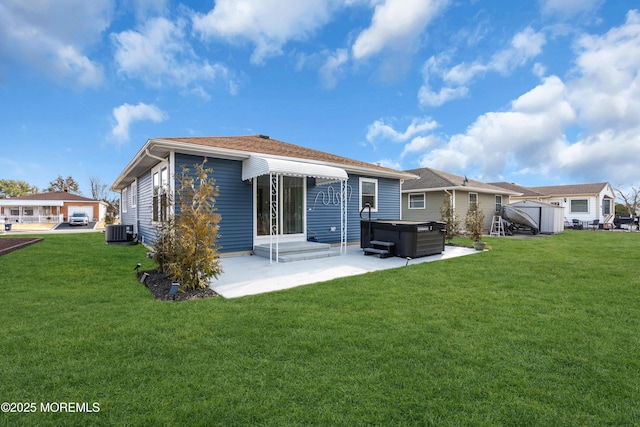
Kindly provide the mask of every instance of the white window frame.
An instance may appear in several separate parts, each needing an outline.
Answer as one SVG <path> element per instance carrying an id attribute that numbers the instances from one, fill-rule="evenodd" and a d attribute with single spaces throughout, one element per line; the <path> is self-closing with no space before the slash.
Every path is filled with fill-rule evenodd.
<path id="1" fill-rule="evenodd" d="M 122 211 L 123 213 L 127 213 L 128 207 L 128 188 L 124 187 L 122 191 Z"/>
<path id="2" fill-rule="evenodd" d="M 503 196 L 501 195 L 495 195 L 495 212 L 497 213 L 502 211 L 503 203 Z M 499 203 L 498 201 L 499 198 Z M 497 207 L 500 206 L 499 208 Z"/>
<path id="3" fill-rule="evenodd" d="M 163 198 L 163 194 L 171 195 L 171 180 L 168 162 L 161 162 L 151 170 L 152 186 L 152 223 L 156 224 L 167 220 L 170 214 L 171 207 L 169 204 L 169 197 L 164 198 L 166 203 L 164 217 L 161 213 Z M 157 205 L 154 205 L 153 200 L 155 196 L 155 188 L 154 175 L 158 174 L 158 184 Z M 157 212 L 153 211 L 157 208 Z"/>
<path id="4" fill-rule="evenodd" d="M 359 210 L 362 210 L 363 206 L 362 200 L 363 194 L 362 187 L 363 189 L 363 183 L 373 183 L 375 187 L 375 194 L 373 195 L 374 199 L 374 206 L 371 207 L 371 212 L 378 212 L 378 208 L 379 202 L 378 192 L 379 186 L 378 179 L 359 177 Z"/>
<path id="5" fill-rule="evenodd" d="M 132 208 L 136 208 L 137 206 L 137 181 L 134 181 L 131 185 L 131 206 Z"/>
<path id="6" fill-rule="evenodd" d="M 581 198 L 579 199 L 571 199 L 569 203 L 570 207 L 570 211 L 571 213 L 580 214 L 589 214 L 590 206 L 589 199 L 587 198 Z M 586 211 L 574 211 L 573 201 L 574 202 L 576 201 L 585 201 L 586 203 Z"/>
<path id="7" fill-rule="evenodd" d="M 426 194 L 424 193 L 412 193 L 408 194 L 408 209 L 413 210 L 422 210 L 426 209 Z M 412 206 L 412 198 L 418 198 L 416 197 L 420 197 L 421 207 Z"/>
<path id="8" fill-rule="evenodd" d="M 472 203 L 475 203 L 476 205 L 480 202 L 479 201 L 478 193 L 473 192 L 469 192 L 471 193 L 468 193 L 468 207 L 470 208 L 473 206 Z M 475 195 L 475 202 L 472 202 L 472 195 Z"/>

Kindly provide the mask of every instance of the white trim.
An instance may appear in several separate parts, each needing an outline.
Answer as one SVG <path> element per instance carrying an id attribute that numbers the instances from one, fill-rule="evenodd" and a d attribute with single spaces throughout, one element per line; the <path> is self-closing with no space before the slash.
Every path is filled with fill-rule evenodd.
<path id="1" fill-rule="evenodd" d="M 284 188 L 283 182 L 286 175 L 271 173 L 269 177 L 269 233 L 265 235 L 258 235 L 258 228 L 257 211 L 258 213 L 257 198 L 258 181 L 257 177 L 252 179 L 253 231 L 253 247 L 262 244 L 269 244 L 271 253 L 275 247 L 276 263 L 278 256 L 280 242 L 297 242 L 306 241 L 307 227 L 307 190 L 306 179 L 303 177 L 293 177 L 302 179 L 302 210 L 303 214 L 302 233 L 283 234 L 284 225 L 282 216 L 283 200 L 280 193 Z M 270 263 L 274 262 L 271 254 L 270 256 Z M 274 202 L 278 207 L 273 211 Z M 275 194 L 271 193 L 276 190 Z"/>
<path id="2" fill-rule="evenodd" d="M 172 149 L 181 153 L 199 155 L 212 158 L 223 158 L 235 160 L 242 160 L 247 159 L 252 155 L 266 158 L 281 159 L 286 161 L 299 162 L 310 165 L 317 165 L 337 168 L 353 173 L 386 178 L 412 180 L 417 178 L 416 175 L 406 172 L 390 170 L 377 170 L 373 164 L 370 169 L 365 165 L 359 166 L 341 163 L 323 161 L 282 156 L 268 155 L 254 152 L 213 147 L 191 143 L 166 140 L 161 139 L 148 139 L 145 143 L 116 179 L 111 188 L 114 192 L 129 184 L 133 178 L 154 165 L 151 159 L 158 159 L 157 153 L 165 157 Z"/>
<path id="3" fill-rule="evenodd" d="M 569 210 L 570 214 L 591 214 L 590 203 L 591 205 L 589 196 L 584 198 L 572 198 L 568 200 Z M 575 211 L 574 212 L 572 202 L 575 201 L 585 201 L 586 205 L 587 211 Z M 595 202 L 597 205 L 598 201 L 596 198 Z"/>
<path id="4" fill-rule="evenodd" d="M 5 207 L 31 206 L 50 206 L 61 207 L 65 205 L 65 202 L 60 200 L 22 200 L 7 198 L 9 199 L 0 199 L 0 206 Z M 91 202 L 88 200 L 86 201 L 81 200 L 77 201 L 66 201 L 69 202 Z"/>
<path id="5" fill-rule="evenodd" d="M 425 210 L 426 208 L 426 194 L 424 193 L 408 193 L 407 206 L 408 210 Z M 422 201 L 423 203 L 422 207 L 412 207 L 411 204 L 411 197 L 413 196 L 422 196 Z"/>
<path id="6" fill-rule="evenodd" d="M 468 195 L 468 208 L 471 208 L 471 196 L 473 193 L 476 197 L 475 202 L 477 206 L 479 203 L 479 194 L 475 192 L 469 192 Z"/>
<path id="7" fill-rule="evenodd" d="M 242 162 L 242 180 L 248 180 L 260 176 L 270 174 L 274 174 L 299 177 L 313 177 L 318 179 L 322 185 L 340 181 L 347 180 L 348 176 L 344 169 L 328 166 L 303 162 L 255 156 L 251 156 Z"/>
<path id="8" fill-rule="evenodd" d="M 374 205 L 376 205 L 371 207 L 371 212 L 378 212 L 378 208 L 379 202 L 378 192 L 379 186 L 378 179 L 361 177 L 359 179 L 359 186 L 358 201 L 359 211 L 363 209 L 362 198 L 363 194 L 362 193 L 362 184 L 366 182 L 375 184 Z"/>
<path id="9" fill-rule="evenodd" d="M 129 198 L 128 199 L 129 191 L 129 187 L 126 187 L 122 189 L 121 196 L 122 209 L 122 213 L 126 213 L 128 212 Z"/>
<path id="10" fill-rule="evenodd" d="M 130 187 L 131 199 L 131 208 L 136 210 L 137 206 L 137 177 L 132 183 Z"/>

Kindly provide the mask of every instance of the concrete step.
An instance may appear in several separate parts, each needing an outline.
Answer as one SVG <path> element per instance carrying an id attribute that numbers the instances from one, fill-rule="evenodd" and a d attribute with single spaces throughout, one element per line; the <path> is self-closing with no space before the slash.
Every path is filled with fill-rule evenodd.
<path id="1" fill-rule="evenodd" d="M 339 251 L 333 250 L 330 244 L 311 242 L 287 242 L 279 244 L 278 253 L 278 262 L 291 262 L 296 261 L 330 257 L 339 255 Z M 269 244 L 262 244 L 254 247 L 254 255 L 270 258 L 269 248 Z M 272 253 L 274 261 L 276 256 L 276 246 L 274 242 Z"/>

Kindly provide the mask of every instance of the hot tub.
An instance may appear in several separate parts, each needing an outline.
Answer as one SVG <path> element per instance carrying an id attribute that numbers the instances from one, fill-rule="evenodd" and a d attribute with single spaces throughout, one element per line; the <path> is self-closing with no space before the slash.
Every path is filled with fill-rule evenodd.
<path id="1" fill-rule="evenodd" d="M 409 257 L 414 258 L 442 253 L 444 248 L 446 229 L 446 224 L 442 222 L 431 221 L 427 222 L 402 220 L 361 220 L 361 248 L 369 248 L 375 246 L 370 242 L 389 242 L 393 243 L 391 250 L 393 255 L 401 257 Z"/>

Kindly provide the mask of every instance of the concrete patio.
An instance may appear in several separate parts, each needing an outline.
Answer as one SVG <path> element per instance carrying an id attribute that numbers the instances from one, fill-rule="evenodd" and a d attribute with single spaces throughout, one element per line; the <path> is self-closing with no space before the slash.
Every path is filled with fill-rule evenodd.
<path id="1" fill-rule="evenodd" d="M 217 279 L 212 280 L 211 288 L 224 298 L 233 298 L 270 292 L 331 280 L 337 278 L 363 274 L 369 272 L 440 260 L 473 254 L 482 253 L 470 248 L 445 246 L 445 251 L 440 254 L 408 260 L 404 258 L 394 257 L 383 259 L 373 256 L 365 256 L 359 245 L 347 247 L 347 254 L 323 258 L 282 263 L 270 263 L 268 258 L 250 255 L 222 258 L 223 274 Z"/>

